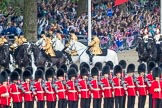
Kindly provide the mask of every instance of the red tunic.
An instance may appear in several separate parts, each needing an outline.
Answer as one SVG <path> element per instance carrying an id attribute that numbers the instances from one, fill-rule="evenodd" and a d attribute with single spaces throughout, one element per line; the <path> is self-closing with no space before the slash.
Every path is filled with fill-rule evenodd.
<path id="1" fill-rule="evenodd" d="M 22 93 L 20 89 L 19 90 L 18 85 L 13 83 L 13 84 L 10 85 L 11 99 L 12 97 L 13 102 L 22 102 Z"/>
<path id="2" fill-rule="evenodd" d="M 8 86 L 7 87 L 2 85 L 1 87 L 0 85 L 0 95 L 1 105 L 11 106 L 10 105 L 10 90 Z M 6 93 L 9 94 L 9 97 L 2 97 L 1 95 Z"/>
<path id="3" fill-rule="evenodd" d="M 33 95 L 30 89 L 30 84 L 25 82 L 24 84 L 23 82 L 23 85 L 25 92 L 23 95 L 24 97 L 24 101 L 33 101 Z"/>
<path id="4" fill-rule="evenodd" d="M 101 80 L 101 81 L 104 85 L 104 90 L 103 91 L 105 99 L 106 98 L 114 97 L 113 96 L 112 94 L 113 90 L 113 89 L 110 84 L 108 78 L 104 78 L 102 79 Z"/>
<path id="5" fill-rule="evenodd" d="M 67 83 L 70 88 L 69 90 L 68 88 L 68 94 L 67 92 L 68 100 L 73 101 L 77 101 L 78 99 L 78 92 L 76 86 L 75 88 L 75 84 L 74 81 L 69 80 Z"/>
<path id="6" fill-rule="evenodd" d="M 34 85 L 36 89 L 36 96 L 38 101 L 44 101 L 45 100 L 44 97 L 45 97 L 43 88 L 42 87 L 41 82 L 35 82 L 35 85 Z"/>
<path id="7" fill-rule="evenodd" d="M 144 77 L 142 76 L 140 76 L 137 78 L 138 84 L 139 85 L 137 89 L 139 93 L 139 95 L 143 96 L 147 95 L 147 86 L 145 82 L 144 81 Z"/>
<path id="8" fill-rule="evenodd" d="M 150 89 L 150 90 L 152 94 L 152 98 L 155 99 L 155 98 L 162 99 L 162 89 L 161 91 L 162 87 L 162 81 L 153 81 L 151 86 Z M 159 89 L 159 91 L 155 91 L 155 89 Z"/>
<path id="9" fill-rule="evenodd" d="M 112 79 L 114 80 L 113 81 L 115 85 L 114 86 L 114 95 L 117 96 L 124 96 L 125 91 L 124 90 L 124 89 L 121 85 L 121 79 L 116 77 Z"/>
<path id="10" fill-rule="evenodd" d="M 152 85 L 153 77 L 151 73 L 146 76 L 149 80 L 151 85 Z M 151 95 L 152 94 L 150 88 L 151 87 L 148 87 L 148 91 Z M 148 84 L 148 86 L 149 86 L 149 85 Z"/>
<path id="11" fill-rule="evenodd" d="M 79 83 L 80 87 L 81 92 L 80 90 L 81 98 L 90 98 L 90 92 L 89 88 L 87 84 L 87 81 L 83 79 L 80 79 Z"/>
<path id="12" fill-rule="evenodd" d="M 102 97 L 102 93 L 101 89 L 98 84 L 98 80 L 94 79 L 92 81 L 91 79 L 91 84 L 93 89 L 91 90 L 92 92 L 93 98 L 101 98 Z"/>
<path id="13" fill-rule="evenodd" d="M 46 92 L 46 100 L 49 101 L 56 101 L 56 94 L 52 86 L 52 83 L 50 82 L 46 82 L 46 84 L 48 92 Z"/>
<path id="14" fill-rule="evenodd" d="M 127 84 L 127 90 L 128 96 L 136 96 L 136 87 L 134 83 L 133 78 L 132 76 L 129 76 L 125 78 L 125 80 Z"/>
<path id="15" fill-rule="evenodd" d="M 66 91 L 66 87 L 65 86 L 62 82 L 63 81 L 56 81 L 56 83 L 55 83 L 58 88 L 57 94 L 59 99 L 66 99 L 66 95 L 67 95 Z"/>

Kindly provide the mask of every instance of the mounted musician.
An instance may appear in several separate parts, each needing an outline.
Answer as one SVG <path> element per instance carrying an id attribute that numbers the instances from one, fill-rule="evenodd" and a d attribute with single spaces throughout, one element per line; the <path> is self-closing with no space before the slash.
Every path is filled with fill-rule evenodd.
<path id="1" fill-rule="evenodd" d="M 90 58 L 90 64 L 92 64 L 92 60 L 94 55 L 96 56 L 97 55 L 102 54 L 102 51 L 100 47 L 100 39 L 95 35 L 94 35 L 92 40 L 89 44 L 88 47 L 89 47 L 87 51 L 88 54 Z"/>
<path id="2" fill-rule="evenodd" d="M 7 40 L 6 36 L 1 36 L 0 41 L 0 46 L 2 46 L 9 41 Z"/>

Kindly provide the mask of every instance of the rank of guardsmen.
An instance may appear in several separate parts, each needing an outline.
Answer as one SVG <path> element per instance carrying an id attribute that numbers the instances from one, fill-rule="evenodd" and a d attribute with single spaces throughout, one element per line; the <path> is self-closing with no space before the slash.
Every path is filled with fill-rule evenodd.
<path id="1" fill-rule="evenodd" d="M 147 105 L 151 108 L 161 108 L 162 104 L 162 87 L 161 72 L 162 64 L 157 67 L 155 62 L 151 61 L 146 65 L 142 63 L 137 68 L 137 72 L 135 72 L 135 65 L 132 63 L 127 65 L 126 60 L 121 60 L 118 65 L 114 66 L 112 62 L 108 61 L 103 67 L 102 63 L 98 62 L 90 69 L 88 63 L 82 62 L 79 67 L 75 64 L 71 64 L 69 68 L 64 64 L 60 66 L 61 67 L 56 70 L 50 66 L 46 71 L 43 67 L 38 67 L 34 74 L 32 67 L 26 67 L 23 71 L 17 67 L 12 73 L 9 69 L 4 69 L 0 74 L 0 104 L 1 108 L 34 108 L 34 106 L 38 108 L 100 108 L 135 108 L 135 102 L 138 97 L 138 108 L 145 108 L 146 102 L 147 97 L 149 101 Z"/>

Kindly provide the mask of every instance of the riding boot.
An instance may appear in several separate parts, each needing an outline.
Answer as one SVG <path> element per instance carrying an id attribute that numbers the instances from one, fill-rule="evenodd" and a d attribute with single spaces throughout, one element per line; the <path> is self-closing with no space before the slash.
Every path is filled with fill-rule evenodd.
<path id="1" fill-rule="evenodd" d="M 70 54 L 68 53 L 66 53 L 68 59 L 70 64 L 74 63 L 73 62 Z"/>
<path id="2" fill-rule="evenodd" d="M 89 56 L 90 58 L 90 65 L 94 64 L 93 63 L 92 60 L 94 55 L 93 54 Z"/>
<path id="3" fill-rule="evenodd" d="M 47 55 L 47 58 L 50 63 L 52 63 L 51 56 L 49 55 Z"/>

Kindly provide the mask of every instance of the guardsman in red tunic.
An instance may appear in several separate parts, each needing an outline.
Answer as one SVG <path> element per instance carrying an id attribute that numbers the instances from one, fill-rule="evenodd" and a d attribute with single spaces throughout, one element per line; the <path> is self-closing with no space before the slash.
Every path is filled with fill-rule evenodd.
<path id="1" fill-rule="evenodd" d="M 93 108 L 101 108 L 102 93 L 100 85 L 98 79 L 99 74 L 98 69 L 99 68 L 93 67 L 91 70 L 91 74 L 93 78 L 91 81 L 92 89 L 91 90 L 93 101 Z"/>
<path id="2" fill-rule="evenodd" d="M 114 106 L 113 99 L 114 101 L 113 96 L 113 84 L 112 79 L 109 78 L 110 70 L 109 66 L 105 65 L 107 66 L 104 66 L 102 71 L 103 79 L 102 77 L 101 81 L 104 85 L 103 94 L 104 94 L 103 98 L 104 96 L 104 104 L 103 108 L 114 108 Z"/>
<path id="3" fill-rule="evenodd" d="M 67 94 L 68 98 L 68 108 L 78 108 L 78 92 L 75 82 L 76 76 L 77 78 L 77 73 L 75 68 L 69 68 L 68 72 L 68 76 L 69 80 L 67 81 L 67 85 L 70 87 L 67 88 L 68 90 Z"/>
<path id="4" fill-rule="evenodd" d="M 35 74 L 35 78 L 36 82 L 35 82 L 34 86 L 36 90 L 35 92 L 36 92 L 37 107 L 40 108 L 44 108 L 45 104 L 45 92 L 47 89 L 47 88 L 44 81 L 43 80 L 43 72 L 44 74 L 43 70 L 39 69 L 37 70 L 36 70 Z"/>
<path id="5" fill-rule="evenodd" d="M 10 86 L 11 97 L 13 101 L 13 108 L 22 108 L 22 92 L 24 91 L 20 90 L 22 89 L 18 87 L 20 87 L 18 83 L 19 79 L 19 75 L 17 71 L 13 71 L 11 74 L 10 79 L 12 83 Z"/>
<path id="6" fill-rule="evenodd" d="M 31 90 L 31 83 L 30 85 L 31 77 L 31 72 L 28 70 L 27 70 L 23 72 L 23 78 L 24 82 L 23 85 L 25 92 L 23 95 L 24 97 L 24 108 L 33 108 L 34 106 L 34 99 L 33 94 Z"/>
<path id="7" fill-rule="evenodd" d="M 152 69 L 156 66 L 155 62 L 151 61 L 148 63 L 148 64 L 147 68 L 148 72 L 147 76 L 145 77 L 149 80 L 150 84 L 148 84 L 148 89 L 149 91 L 148 90 L 149 94 L 149 108 L 152 108 L 152 94 L 150 89 L 153 79 L 152 73 Z"/>
<path id="8" fill-rule="evenodd" d="M 113 77 L 113 71 L 114 65 L 112 61 L 108 61 L 108 63 L 107 61 L 105 65 L 108 65 L 110 68 L 110 73 L 109 76 L 111 80 Z"/>
<path id="9" fill-rule="evenodd" d="M 161 74 L 161 69 L 158 67 L 154 67 L 152 72 L 153 76 L 154 79 L 150 88 L 150 89 L 152 93 L 152 108 L 161 108 L 161 107 L 162 99 L 161 101 L 162 97 L 162 81 L 160 80 Z"/>
<path id="10" fill-rule="evenodd" d="M 134 81 L 135 81 L 137 80 L 133 78 L 136 78 L 132 76 L 134 76 L 135 66 L 134 64 L 129 64 L 127 68 L 127 75 L 125 79 L 127 86 L 127 91 L 128 97 L 127 108 L 134 108 L 135 102 L 135 97 L 137 93 L 136 90 L 136 86 Z"/>
<path id="11" fill-rule="evenodd" d="M 67 108 L 67 102 L 66 98 L 67 94 L 66 89 L 66 81 L 64 79 L 64 70 L 61 68 L 57 70 L 57 77 L 58 79 L 55 83 L 58 89 L 57 91 L 58 101 L 58 108 Z"/>
<path id="12" fill-rule="evenodd" d="M 125 60 L 120 60 L 119 62 L 119 66 L 120 64 L 122 68 L 122 75 L 121 76 L 123 80 L 126 75 L 126 69 L 125 71 L 127 64 Z M 124 93 L 123 102 L 123 108 L 125 108 L 126 100 L 126 92 Z"/>
<path id="13" fill-rule="evenodd" d="M 122 79 L 121 81 L 122 67 L 120 65 L 116 65 L 114 68 L 114 73 L 115 77 L 113 79 L 114 85 L 114 89 L 115 103 L 115 108 L 123 108 L 123 103 L 124 105 L 123 101 L 124 93 L 125 93 L 124 89 L 123 85 L 124 86 Z"/>
<path id="14" fill-rule="evenodd" d="M 56 95 L 57 87 L 54 83 L 53 81 L 54 79 L 53 80 L 54 74 L 54 70 L 50 68 L 46 70 L 46 74 L 45 75 L 47 82 L 46 83 L 47 89 L 46 96 L 47 108 L 55 108 L 56 106 Z"/>
<path id="15" fill-rule="evenodd" d="M 137 92 L 139 96 L 138 101 L 139 99 L 138 104 L 138 108 L 144 108 L 145 107 L 146 97 L 148 93 L 147 89 L 147 85 L 145 81 L 145 77 L 144 77 L 146 70 L 146 65 L 143 63 L 138 66 L 138 70 L 139 76 L 137 77 L 138 85 L 136 85 L 137 87 Z"/>
<path id="16" fill-rule="evenodd" d="M 87 78 L 88 80 L 88 72 L 87 68 L 83 67 L 80 72 L 81 78 L 79 82 L 80 88 L 81 101 L 80 106 L 81 104 L 81 108 L 90 108 L 90 92 L 89 87 L 87 83 L 88 83 L 87 80 L 88 82 Z"/>
<path id="17" fill-rule="evenodd" d="M 0 74 L 0 82 L 2 85 L 0 87 L 0 92 L 1 106 L 0 107 L 3 108 L 10 108 L 10 102 L 11 104 L 10 99 L 10 90 L 8 84 L 8 76 L 6 72 L 4 71 L 3 70 Z"/>

